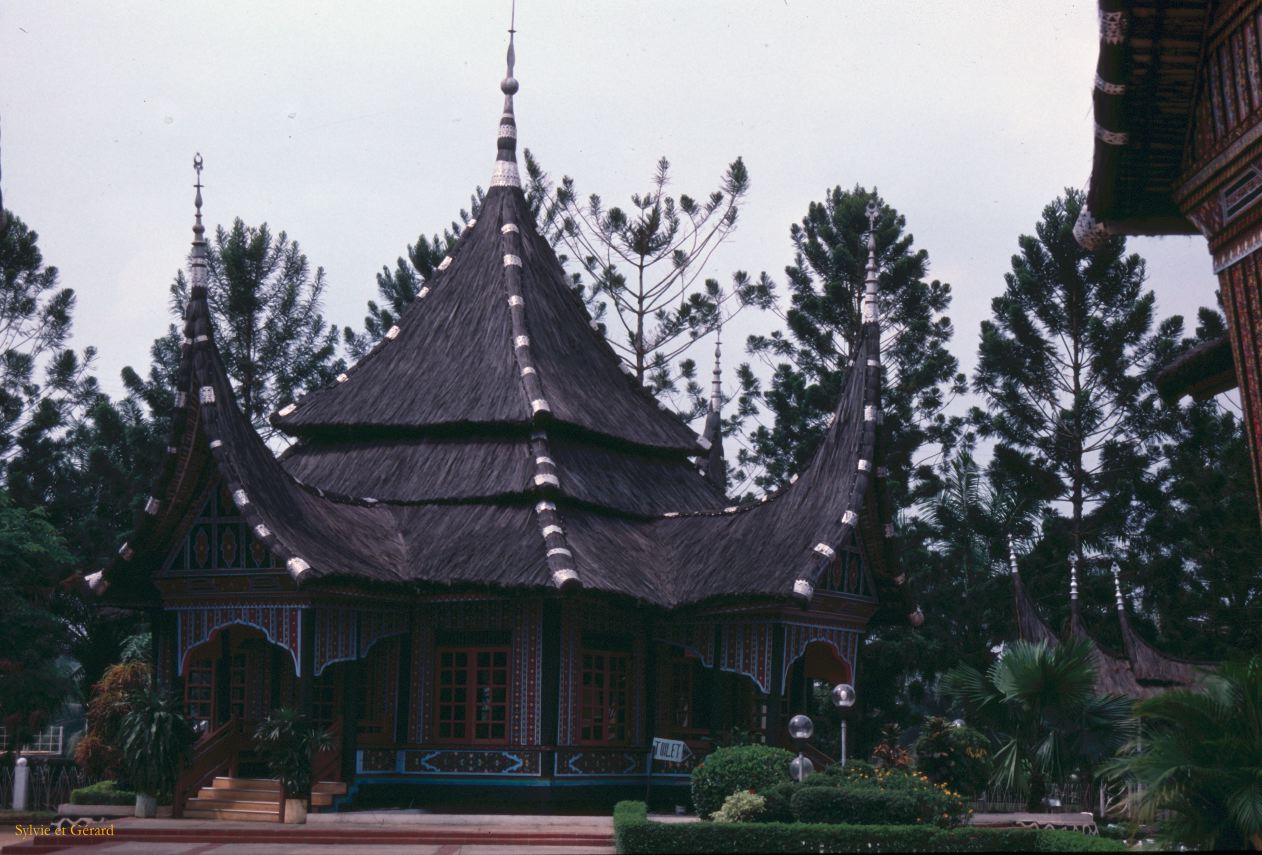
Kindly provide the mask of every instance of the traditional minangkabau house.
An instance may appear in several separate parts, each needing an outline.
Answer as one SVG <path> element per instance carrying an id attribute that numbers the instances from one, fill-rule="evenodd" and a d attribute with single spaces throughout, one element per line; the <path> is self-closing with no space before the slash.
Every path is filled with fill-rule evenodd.
<path id="1" fill-rule="evenodd" d="M 1228 339 L 1199 346 L 1172 364 L 1158 383 L 1163 395 L 1173 399 L 1189 392 L 1202 399 L 1239 385 L 1260 510 L 1262 506 L 1262 253 L 1262 82 L 1262 0 L 1100 0 L 1100 47 L 1094 93 L 1095 149 L 1087 202 L 1074 232 L 1087 249 L 1112 235 L 1200 233 L 1207 238 L 1229 330 Z"/>
<path id="2" fill-rule="evenodd" d="M 1086 626 L 1081 610 L 1076 556 L 1070 557 L 1069 616 L 1063 635 L 1054 631 L 1023 584 L 1019 572 L 1016 551 L 1010 540 L 1009 556 L 1014 606 L 1019 637 L 1026 641 L 1054 646 L 1063 638 L 1089 641 L 1092 645 L 1091 660 L 1096 672 L 1096 693 L 1118 695 L 1138 699 L 1149 697 L 1171 688 L 1189 688 L 1199 685 L 1210 664 L 1177 658 L 1157 650 L 1136 632 L 1129 619 L 1117 564 L 1113 564 L 1114 600 L 1124 651 L 1121 656 L 1109 651 Z"/>
<path id="3" fill-rule="evenodd" d="M 685 740 L 693 758 L 653 766 L 654 781 L 680 781 L 714 743 L 739 730 L 777 744 L 813 681 L 854 681 L 857 647 L 878 605 L 917 624 L 922 620 L 895 564 L 880 458 L 879 248 L 870 236 L 861 348 L 819 452 L 792 485 L 751 504 L 732 504 L 724 494 L 717 390 L 705 436 L 695 435 L 627 373 L 576 295 L 530 212 L 518 176 L 511 41 L 493 176 L 481 210 L 416 299 L 375 348 L 333 384 L 277 411 L 272 423 L 296 442 L 278 461 L 239 411 L 211 329 L 200 179 L 174 428 L 160 476 L 118 559 L 88 582 L 113 600 L 150 610 L 160 681 L 183 695 L 189 714 L 205 726 L 189 788 L 247 763 L 248 723 L 281 705 L 297 705 L 337 731 L 340 750 L 319 760 L 318 776 L 352 782 L 352 797 L 379 802 L 397 798 L 401 788 L 461 784 L 557 794 L 574 785 L 643 785 L 653 737 Z"/>

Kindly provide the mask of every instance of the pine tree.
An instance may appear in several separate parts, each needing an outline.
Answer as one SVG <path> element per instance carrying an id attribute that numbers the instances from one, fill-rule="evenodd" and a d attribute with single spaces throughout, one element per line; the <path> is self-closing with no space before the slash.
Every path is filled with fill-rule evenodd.
<path id="1" fill-rule="evenodd" d="M 743 405 L 758 422 L 758 410 L 765 410 L 773 421 L 750 430 L 739 460 L 758 472 L 754 482 L 765 489 L 780 486 L 810 461 L 831 417 L 862 337 L 861 306 L 867 258 L 865 233 L 870 229 L 865 209 L 870 200 L 880 207 L 876 230 L 882 336 L 884 422 L 882 444 L 891 484 L 899 485 L 898 505 L 905 506 L 932 493 L 936 478 L 930 463 L 915 456 L 926 443 L 945 447 L 955 443 L 960 421 L 943 415 L 950 396 L 964 391 L 957 360 L 945 349 L 954 329 L 945 313 L 951 302 L 951 285 L 926 278 L 930 262 L 926 250 L 913 248 L 913 237 L 905 232 L 905 219 L 873 192 L 857 186 L 852 190 L 830 189 L 822 203 L 812 203 L 804 219 L 789 230 L 795 250 L 794 263 L 786 268 L 792 307 L 783 315 L 785 330 L 750 338 L 748 350 L 774 369 L 766 392 L 751 371 L 741 371 Z"/>
<path id="2" fill-rule="evenodd" d="M 338 328 L 324 321 L 321 302 L 326 284 L 322 267 L 313 271 L 296 241 L 291 241 L 284 231 L 273 235 L 266 223 L 253 228 L 236 219 L 229 231 L 220 226 L 208 246 L 209 300 L 215 340 L 236 395 L 238 406 L 266 441 L 278 435 L 267 420 L 271 413 L 303 392 L 329 384 L 345 366 L 337 356 Z M 164 395 L 159 389 L 170 389 L 178 359 L 181 331 L 172 323 L 165 337 L 155 342 L 149 383 L 136 397 L 159 401 Z M 181 271 L 170 287 L 172 313 L 181 317 L 188 299 L 189 284 Z M 128 368 L 124 376 L 137 376 Z"/>
<path id="3" fill-rule="evenodd" d="M 1095 253 L 1083 249 L 1072 236 L 1073 225 L 1083 204 L 1083 194 L 1072 189 L 1044 208 L 1034 235 L 1022 235 L 1003 293 L 992 301 L 992 319 L 983 321 L 974 387 L 987 403 L 970 414 L 981 436 L 996 440 L 992 469 L 1026 499 L 1044 508 L 1043 537 L 1035 564 L 1056 574 L 1055 588 L 1062 589 L 1066 554 L 1073 552 L 1086 572 L 1086 556 L 1104 552 L 1101 569 L 1111 561 L 1117 541 L 1134 533 L 1129 524 L 1132 506 L 1141 499 L 1153 460 L 1148 444 L 1158 425 L 1158 403 L 1151 381 L 1156 359 L 1182 327 L 1178 318 L 1154 327 L 1155 296 L 1144 288 L 1145 264 L 1137 254 L 1126 255 L 1125 239 L 1116 237 Z"/>
<path id="4" fill-rule="evenodd" d="M 73 289 L 58 287 L 58 268 L 45 265 L 38 244 L 38 234 L 12 213 L 6 211 L 4 228 L 0 230 L 0 479 L 4 478 L 4 469 L 21 450 L 23 446 L 50 441 L 64 427 L 78 404 L 96 392 L 89 371 L 96 352 L 89 347 L 80 355 L 64 346 L 70 335 L 76 298 Z"/>
<path id="5" fill-rule="evenodd" d="M 707 400 L 697 378 L 697 363 L 686 355 L 696 342 L 749 305 L 766 309 L 774 305 L 773 283 L 765 274 L 757 278 L 736 271 L 728 288 L 705 274 L 714 252 L 732 234 L 750 184 L 748 173 L 740 157 L 728 166 L 716 189 L 703 199 L 668 193 L 670 162 L 660 157 L 648 191 L 631 196 L 629 208 L 607 207 L 596 193 L 581 202 L 573 179 L 565 175 L 555 187 L 545 170 L 528 156 L 528 192 L 543 234 L 561 251 L 562 264 L 572 259 L 580 272 L 572 274 L 572 284 L 587 303 L 601 332 L 634 373 L 637 380 L 689 422 L 704 414 Z"/>

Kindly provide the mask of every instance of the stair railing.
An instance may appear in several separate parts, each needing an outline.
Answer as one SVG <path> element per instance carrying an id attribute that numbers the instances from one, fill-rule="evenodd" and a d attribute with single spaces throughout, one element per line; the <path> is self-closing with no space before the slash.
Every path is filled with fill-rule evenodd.
<path id="1" fill-rule="evenodd" d="M 240 720 L 234 716 L 219 727 L 205 734 L 194 746 L 190 761 L 178 777 L 173 793 L 173 817 L 182 817 L 186 801 L 221 773 L 230 773 L 240 751 L 249 744 Z"/>

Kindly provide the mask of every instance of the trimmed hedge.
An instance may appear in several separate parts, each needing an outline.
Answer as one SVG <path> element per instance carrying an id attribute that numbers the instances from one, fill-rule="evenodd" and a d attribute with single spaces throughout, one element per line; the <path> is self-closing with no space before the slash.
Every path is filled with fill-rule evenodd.
<path id="1" fill-rule="evenodd" d="M 648 821 L 645 803 L 623 801 L 614 808 L 614 833 L 617 852 L 632 855 L 640 853 L 727 853 L 960 852 L 1108 852 L 1127 851 L 1122 843 L 1076 832 L 1035 829 L 957 828 L 943 829 L 932 826 L 863 825 L 760 823 L 721 823 L 709 822 L 659 823 Z"/>
<path id="2" fill-rule="evenodd" d="M 760 794 L 773 786 L 790 780 L 789 765 L 795 755 L 787 750 L 759 744 L 719 748 L 705 758 L 691 774 L 691 791 L 694 807 L 698 815 L 707 817 L 720 808 L 727 797 L 738 790 L 752 790 Z"/>
<path id="3" fill-rule="evenodd" d="M 70 804 L 93 805 L 125 805 L 134 804 L 136 797 L 135 792 L 117 788 L 117 781 L 105 780 L 80 788 L 72 790 L 70 797 Z"/>

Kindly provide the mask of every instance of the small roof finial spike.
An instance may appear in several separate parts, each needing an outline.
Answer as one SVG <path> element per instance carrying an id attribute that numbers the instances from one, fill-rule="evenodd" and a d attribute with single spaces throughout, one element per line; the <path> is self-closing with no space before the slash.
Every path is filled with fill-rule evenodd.
<path id="1" fill-rule="evenodd" d="M 201 175 L 204 162 L 200 153 L 195 153 L 193 165 L 196 174 L 195 189 L 195 220 L 193 228 L 194 237 L 190 262 L 192 294 L 194 299 L 200 299 L 205 297 L 207 277 L 207 259 L 205 229 L 202 220 L 202 188 Z"/>
<path id="2" fill-rule="evenodd" d="M 862 319 L 864 323 L 875 323 L 879 320 L 877 316 L 878 296 L 878 269 L 876 255 L 876 224 L 880 214 L 880 209 L 874 196 L 866 205 L 866 214 L 869 224 L 869 229 L 867 235 L 868 258 L 865 281 L 865 288 L 862 307 Z"/>
<path id="3" fill-rule="evenodd" d="M 714 353 L 714 365 L 712 377 L 712 387 L 709 407 L 709 411 L 713 413 L 719 413 L 722 405 L 722 385 L 721 352 L 722 321 L 721 317 L 716 327 L 716 337 Z"/>
<path id="4" fill-rule="evenodd" d="M 1009 534 L 1007 539 L 1009 548 L 1009 555 L 1010 571 L 1013 576 L 1018 575 L 1018 571 L 1017 556 L 1015 550 L 1015 541 L 1013 536 Z"/>
<path id="5" fill-rule="evenodd" d="M 516 128 L 513 99 L 519 88 L 518 82 L 514 76 L 515 54 L 515 3 L 514 1 L 509 32 L 510 37 L 506 55 L 506 76 L 501 83 L 500 87 L 505 96 L 503 112 L 500 120 L 497 137 L 497 156 L 492 178 L 490 182 L 490 187 L 521 187 L 516 158 Z"/>
<path id="6" fill-rule="evenodd" d="M 1078 574 L 1078 562 L 1077 555 L 1072 553 L 1069 557 L 1070 571 L 1070 596 L 1071 600 L 1076 601 L 1079 595 Z"/>
<path id="7" fill-rule="evenodd" d="M 1114 561 L 1111 568 L 1114 581 L 1115 593 L 1115 602 L 1116 606 L 1119 611 L 1124 611 L 1124 599 L 1120 582 L 1120 568 L 1117 562 Z"/>

